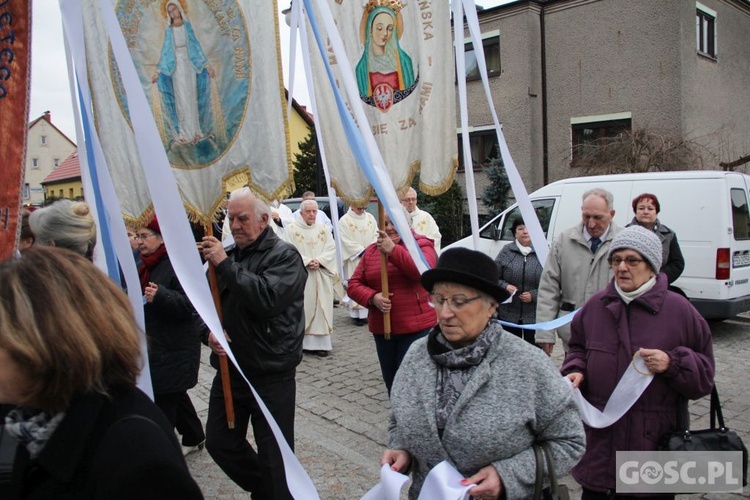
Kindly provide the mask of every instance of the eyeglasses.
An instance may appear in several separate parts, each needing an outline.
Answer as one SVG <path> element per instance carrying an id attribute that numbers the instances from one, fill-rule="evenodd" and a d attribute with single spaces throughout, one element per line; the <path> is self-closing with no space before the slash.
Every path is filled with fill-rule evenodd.
<path id="1" fill-rule="evenodd" d="M 138 233 L 134 235 L 134 238 L 137 240 L 144 240 L 148 238 L 149 237 L 156 236 L 156 234 L 152 233 Z"/>
<path id="2" fill-rule="evenodd" d="M 625 262 L 626 266 L 632 268 L 638 266 L 642 262 L 644 262 L 644 259 L 640 259 L 633 257 L 622 258 L 620 257 L 614 257 L 610 259 L 609 258 L 609 262 L 612 266 L 616 267 L 620 266 L 621 263 Z"/>
<path id="3" fill-rule="evenodd" d="M 451 297 L 445 297 L 440 294 L 430 294 L 428 297 L 428 301 L 431 306 L 435 308 L 441 308 L 446 304 L 455 312 L 457 312 L 468 304 L 482 297 L 480 295 L 470 298 L 463 295 L 455 295 Z"/>
<path id="4" fill-rule="evenodd" d="M 402 201 L 409 202 L 416 202 L 417 200 L 417 198 L 403 198 Z"/>

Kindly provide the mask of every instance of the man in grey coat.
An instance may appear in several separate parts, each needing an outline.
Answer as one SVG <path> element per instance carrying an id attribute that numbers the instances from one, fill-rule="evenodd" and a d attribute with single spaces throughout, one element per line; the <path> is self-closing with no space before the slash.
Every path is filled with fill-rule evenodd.
<path id="1" fill-rule="evenodd" d="M 606 259 L 611 240 L 622 228 L 612 221 L 615 214 L 613 196 L 609 191 L 595 187 L 583 193 L 582 200 L 582 223 L 564 231 L 555 238 L 545 264 L 538 290 L 536 319 L 538 323 L 550 321 L 567 314 L 582 306 L 591 296 L 606 286 L 614 274 Z M 567 353 L 570 334 L 569 324 L 552 331 L 537 330 L 535 340 L 547 354 L 551 355 L 556 338 L 555 331 L 562 339 L 564 348 Z"/>

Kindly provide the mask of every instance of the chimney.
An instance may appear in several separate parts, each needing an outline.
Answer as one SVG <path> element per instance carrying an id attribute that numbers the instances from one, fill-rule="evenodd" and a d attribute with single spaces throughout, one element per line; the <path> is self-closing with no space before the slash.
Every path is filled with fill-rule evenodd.
<path id="1" fill-rule="evenodd" d="M 44 119 L 50 123 L 51 123 L 51 112 L 49 111 L 45 111 L 43 114 Z"/>

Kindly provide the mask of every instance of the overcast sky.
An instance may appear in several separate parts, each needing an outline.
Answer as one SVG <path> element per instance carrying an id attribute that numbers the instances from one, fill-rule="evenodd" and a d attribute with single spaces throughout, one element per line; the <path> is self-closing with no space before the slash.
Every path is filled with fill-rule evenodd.
<path id="1" fill-rule="evenodd" d="M 59 0 L 32 0 L 32 44 L 31 100 L 29 111 L 29 121 L 36 119 L 46 111 L 50 111 L 53 123 L 72 140 L 76 143 L 74 120 L 63 40 Z M 303 74 L 301 55 L 297 55 L 297 59 L 294 96 L 299 103 L 305 105 L 310 104 Z M 287 62 L 289 51 L 289 29 L 283 21 L 283 16 L 279 15 L 281 48 L 284 70 L 284 82 L 288 82 Z M 506 3 L 511 0 L 475 0 L 477 5 L 490 7 Z M 286 0 L 278 0 L 279 10 L 289 5 Z"/>

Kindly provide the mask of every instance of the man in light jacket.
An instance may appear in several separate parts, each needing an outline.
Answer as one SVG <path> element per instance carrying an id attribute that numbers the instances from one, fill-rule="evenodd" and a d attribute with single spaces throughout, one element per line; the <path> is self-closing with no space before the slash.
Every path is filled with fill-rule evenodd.
<path id="1" fill-rule="evenodd" d="M 614 275 L 606 258 L 612 238 L 623 229 L 612 221 L 615 214 L 612 194 L 605 189 L 595 188 L 584 192 L 582 199 L 582 223 L 564 231 L 555 238 L 545 264 L 538 290 L 536 322 L 540 323 L 550 321 L 570 313 L 580 307 L 594 294 L 605 287 Z M 570 326 L 567 324 L 555 330 L 548 331 L 540 330 L 536 332 L 535 341 L 550 356 L 556 339 L 555 332 L 562 338 L 564 350 L 568 352 L 568 341 L 570 337 Z"/>

